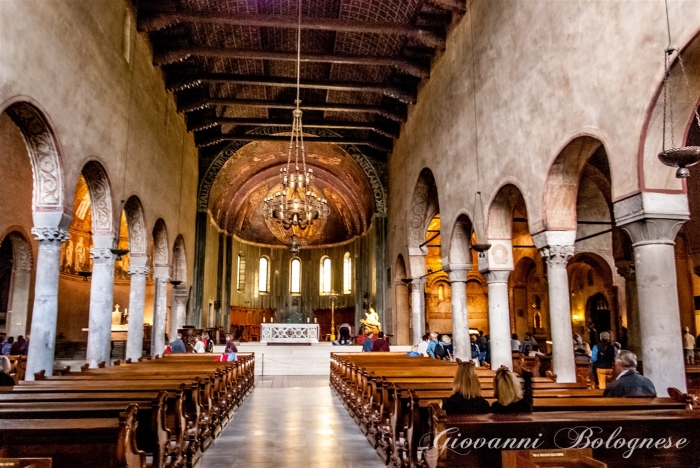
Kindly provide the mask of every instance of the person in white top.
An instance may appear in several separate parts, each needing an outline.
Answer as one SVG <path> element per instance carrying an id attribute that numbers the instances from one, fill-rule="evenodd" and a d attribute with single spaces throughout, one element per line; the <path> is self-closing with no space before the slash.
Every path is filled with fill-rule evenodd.
<path id="1" fill-rule="evenodd" d="M 429 335 L 425 334 L 417 345 L 417 352 L 418 352 L 423 356 L 428 357 L 427 350 L 429 342 Z"/>
<path id="2" fill-rule="evenodd" d="M 205 353 L 205 349 L 201 336 L 197 336 L 196 339 L 196 343 L 194 349 L 195 353 Z"/>
<path id="3" fill-rule="evenodd" d="M 695 347 L 696 345 L 694 336 L 689 333 L 689 326 L 684 327 L 683 344 L 684 351 L 686 364 L 695 364 Z"/>

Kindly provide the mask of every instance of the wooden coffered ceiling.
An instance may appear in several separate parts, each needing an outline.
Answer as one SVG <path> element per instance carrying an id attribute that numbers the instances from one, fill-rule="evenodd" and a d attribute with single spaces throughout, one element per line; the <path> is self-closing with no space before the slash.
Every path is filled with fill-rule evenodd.
<path id="1" fill-rule="evenodd" d="M 251 130 L 260 127 L 276 127 L 278 132 L 291 128 L 295 94 L 297 0 L 132 0 L 137 16 L 138 30 L 147 34 L 153 48 L 154 64 L 162 69 L 168 90 L 175 94 L 178 110 L 186 115 L 187 125 L 201 151 L 216 151 L 233 141 L 273 141 L 290 138 Z M 302 0 L 301 93 L 304 129 L 315 129 L 321 135 L 313 141 L 361 146 L 366 155 L 384 162 L 407 114 L 408 105 L 414 103 L 420 81 L 429 77 L 431 59 L 444 47 L 447 30 L 465 11 L 465 0 Z"/>

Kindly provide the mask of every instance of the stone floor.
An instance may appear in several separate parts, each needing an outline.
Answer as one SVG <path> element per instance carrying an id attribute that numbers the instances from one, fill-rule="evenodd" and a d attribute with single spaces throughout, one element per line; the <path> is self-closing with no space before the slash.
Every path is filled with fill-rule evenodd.
<path id="1" fill-rule="evenodd" d="M 331 390 L 327 376 L 266 376 L 257 378 L 256 387 L 244 402 L 222 434 L 203 455 L 198 467 L 203 468 L 287 468 L 382 468 L 384 465 L 339 400 Z"/>

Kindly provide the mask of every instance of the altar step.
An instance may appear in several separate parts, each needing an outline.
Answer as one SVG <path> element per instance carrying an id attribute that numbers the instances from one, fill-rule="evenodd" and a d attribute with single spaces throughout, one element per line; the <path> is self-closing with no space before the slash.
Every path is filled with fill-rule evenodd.
<path id="1" fill-rule="evenodd" d="M 330 375 L 330 352 L 361 352 L 362 348 L 358 345 L 348 346 L 334 346 L 326 342 L 303 346 L 289 345 L 269 345 L 256 342 L 248 342 L 238 345 L 239 352 L 254 352 L 256 356 L 255 369 L 255 375 Z M 410 351 L 410 346 L 391 346 L 391 351 L 406 352 Z M 224 346 L 215 346 L 214 353 L 220 353 L 224 351 Z"/>

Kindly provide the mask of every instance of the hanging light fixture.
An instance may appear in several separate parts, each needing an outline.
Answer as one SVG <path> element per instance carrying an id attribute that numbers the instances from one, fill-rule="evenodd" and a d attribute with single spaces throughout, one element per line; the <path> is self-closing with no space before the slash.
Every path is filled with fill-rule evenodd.
<path id="1" fill-rule="evenodd" d="M 281 225 L 291 239 L 291 247 L 299 250 L 294 229 L 304 231 L 316 221 L 325 220 L 329 213 L 327 199 L 318 196 L 312 184 L 314 177 L 312 168 L 306 166 L 302 121 L 302 112 L 300 108 L 300 58 L 301 36 L 301 0 L 298 1 L 297 64 L 296 72 L 297 76 L 296 96 L 291 135 L 286 166 L 281 168 L 279 176 L 282 189 L 264 199 L 264 214 L 266 218 Z M 295 159 L 292 165 L 292 153 Z"/>
<path id="2" fill-rule="evenodd" d="M 685 82 L 689 97 L 693 103 L 692 95 L 688 78 L 681 56 L 680 51 L 672 46 L 669 15 L 668 12 L 668 0 L 665 1 L 668 38 L 668 45 L 664 53 L 665 69 L 663 87 L 663 121 L 662 150 L 658 155 L 659 160 L 664 164 L 671 167 L 677 167 L 676 178 L 682 179 L 690 177 L 689 167 L 700 162 L 700 146 L 675 147 L 674 137 L 672 100 L 670 95 L 669 84 L 671 57 L 676 53 L 681 71 Z M 667 108 L 668 106 L 668 119 L 670 128 L 671 148 L 666 149 L 666 138 Z M 700 116 L 695 106 L 694 111 L 695 119 L 700 127 Z"/>

